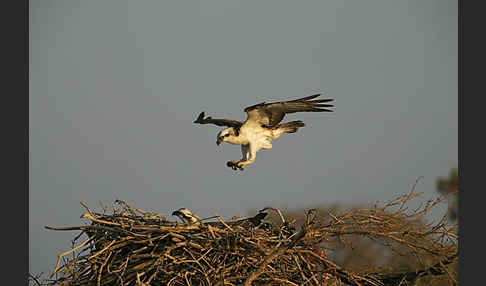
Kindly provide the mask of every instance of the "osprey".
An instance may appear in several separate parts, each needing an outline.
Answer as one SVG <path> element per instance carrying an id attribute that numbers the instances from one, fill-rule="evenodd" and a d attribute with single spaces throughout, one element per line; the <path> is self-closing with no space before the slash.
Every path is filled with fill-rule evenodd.
<path id="1" fill-rule="evenodd" d="M 239 220 L 238 221 L 228 222 L 227 224 L 231 226 L 254 227 L 259 226 L 261 222 L 268 214 L 263 210 L 253 217 Z M 172 213 L 172 215 L 179 217 L 185 224 L 190 225 L 197 223 L 200 220 L 198 216 L 192 213 L 189 209 L 185 208 L 180 208 Z M 203 223 L 208 225 L 222 227 L 222 224 L 219 222 L 207 222 Z"/>
<path id="2" fill-rule="evenodd" d="M 181 208 L 177 210 L 171 213 L 173 214 L 171 215 L 179 217 L 183 222 L 184 223 L 189 225 L 194 224 L 198 221 L 199 218 L 188 209 L 186 208 Z"/>
<path id="3" fill-rule="evenodd" d="M 219 126 L 226 126 L 229 127 L 219 132 L 217 136 L 216 144 L 219 145 L 224 142 L 236 145 L 241 145 L 242 159 L 229 161 L 226 165 L 234 170 L 244 170 L 247 165 L 253 163 L 256 157 L 256 153 L 262 149 L 272 149 L 272 141 L 287 133 L 295 133 L 299 128 L 306 125 L 300 120 L 284 123 L 280 123 L 286 114 L 298 112 L 332 112 L 332 110 L 326 108 L 333 107 L 333 105 L 323 103 L 333 101 L 333 99 L 314 99 L 322 94 L 316 94 L 295 100 L 269 103 L 262 103 L 247 107 L 243 111 L 247 113 L 247 121 L 241 122 L 236 120 L 220 119 L 214 119 L 209 116 L 205 118 L 205 113 L 201 112 L 194 123 L 203 124 L 213 124 Z"/>

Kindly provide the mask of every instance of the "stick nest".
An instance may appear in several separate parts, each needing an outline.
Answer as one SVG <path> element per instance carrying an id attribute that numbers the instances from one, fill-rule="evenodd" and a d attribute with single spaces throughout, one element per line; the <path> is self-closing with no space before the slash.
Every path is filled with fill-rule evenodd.
<path id="1" fill-rule="evenodd" d="M 45 227 L 54 230 L 81 230 L 80 234 L 73 240 L 73 248 L 58 255 L 58 262 L 50 278 L 49 285 L 274 285 L 400 285 L 410 285 L 418 278 L 429 275 L 447 276 L 452 282 L 458 277 L 445 266 L 457 260 L 457 237 L 455 228 L 444 220 L 432 225 L 424 224 L 422 218 L 438 201 L 429 201 L 410 212 L 405 203 L 415 196 L 413 191 L 380 207 L 376 206 L 369 209 L 354 209 L 343 214 L 321 213 L 314 209 L 307 211 L 300 220 L 286 221 L 280 210 L 268 208 L 261 211 L 273 213 L 275 219 L 268 219 L 255 226 L 248 219 L 224 221 L 217 216 L 215 222 L 203 219 L 191 226 L 170 221 L 160 216 L 133 209 L 123 201 L 116 201 L 110 214 L 94 212 L 82 203 L 88 212 L 81 217 L 88 220 L 88 225 L 72 227 Z M 349 237 L 369 238 L 390 249 L 397 255 L 409 255 L 418 259 L 422 268 L 414 271 L 386 272 L 370 268 L 359 271 L 349 271 L 335 264 L 328 257 L 328 251 L 334 247 L 352 247 Z M 88 237 L 85 241 L 76 243 L 84 234 Z"/>

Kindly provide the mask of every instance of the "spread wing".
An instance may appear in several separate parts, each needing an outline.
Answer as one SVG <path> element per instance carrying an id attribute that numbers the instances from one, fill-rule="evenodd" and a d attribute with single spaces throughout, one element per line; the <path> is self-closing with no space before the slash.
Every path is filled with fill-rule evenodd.
<path id="1" fill-rule="evenodd" d="M 261 124 L 272 126 L 274 126 L 281 122 L 286 113 L 305 112 L 331 112 L 333 111 L 327 108 L 335 106 L 330 104 L 324 104 L 322 103 L 333 101 L 333 99 L 320 99 L 312 100 L 321 95 L 322 94 L 317 94 L 290 101 L 286 101 L 270 103 L 262 103 L 248 107 L 244 109 L 248 116 L 248 120 L 253 120 L 257 121 Z"/>
<path id="2" fill-rule="evenodd" d="M 235 120 L 221 119 L 214 119 L 209 116 L 205 118 L 204 119 L 205 113 L 201 112 L 198 117 L 193 123 L 206 124 L 213 124 L 219 126 L 225 126 L 229 127 L 240 128 L 243 123 L 239 121 Z"/>

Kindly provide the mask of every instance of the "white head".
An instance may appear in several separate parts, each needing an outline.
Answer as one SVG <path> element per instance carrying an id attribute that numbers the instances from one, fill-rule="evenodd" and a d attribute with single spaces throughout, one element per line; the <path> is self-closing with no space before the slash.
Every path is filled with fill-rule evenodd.
<path id="1" fill-rule="evenodd" d="M 193 224 L 197 222 L 198 220 L 196 216 L 190 210 L 186 208 L 180 208 L 172 213 L 172 215 L 179 217 L 184 223 L 189 224 Z"/>
<path id="2" fill-rule="evenodd" d="M 238 136 L 236 130 L 232 127 L 230 127 L 223 130 L 218 133 L 217 138 L 216 144 L 219 145 L 223 142 L 233 143 L 234 139 Z"/>

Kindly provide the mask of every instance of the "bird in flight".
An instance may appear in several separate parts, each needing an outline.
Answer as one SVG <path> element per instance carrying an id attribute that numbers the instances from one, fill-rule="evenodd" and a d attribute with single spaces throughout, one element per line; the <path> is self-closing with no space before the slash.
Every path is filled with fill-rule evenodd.
<path id="1" fill-rule="evenodd" d="M 241 145 L 242 159 L 229 161 L 226 165 L 234 170 L 244 170 L 248 164 L 254 163 L 256 157 L 256 153 L 262 149 L 272 149 L 272 141 L 287 133 L 295 133 L 299 128 L 306 125 L 300 120 L 284 123 L 280 123 L 286 114 L 298 112 L 332 112 L 329 108 L 335 106 L 330 104 L 323 104 L 334 100 L 332 99 L 315 99 L 322 94 L 315 94 L 307 97 L 294 100 L 269 103 L 262 103 L 247 107 L 243 111 L 247 113 L 247 121 L 241 122 L 236 120 L 220 119 L 214 119 L 209 116 L 205 118 L 205 113 L 201 112 L 194 123 L 203 124 L 210 124 L 229 127 L 219 132 L 217 136 L 216 144 L 219 145 L 224 142 L 236 145 Z"/>

